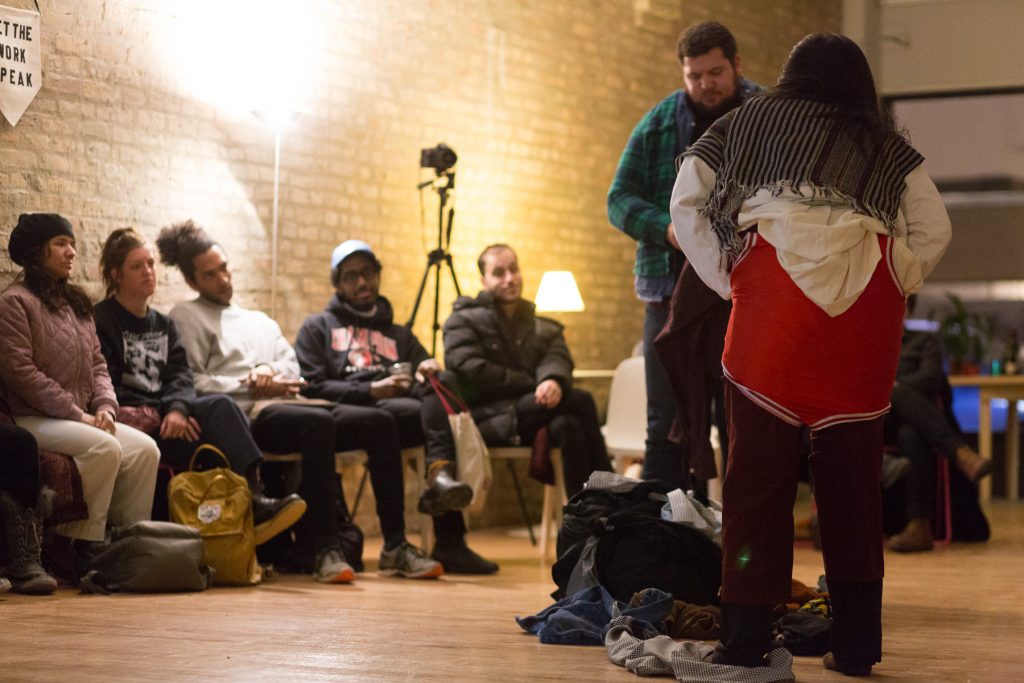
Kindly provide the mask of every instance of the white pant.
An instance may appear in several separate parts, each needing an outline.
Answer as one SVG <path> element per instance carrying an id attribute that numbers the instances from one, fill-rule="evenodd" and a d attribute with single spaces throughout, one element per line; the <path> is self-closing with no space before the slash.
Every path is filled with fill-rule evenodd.
<path id="1" fill-rule="evenodd" d="M 103 540 L 107 525 L 119 526 L 150 518 L 160 453 L 154 440 L 142 432 L 121 423 L 116 423 L 116 434 L 112 435 L 82 422 L 33 416 L 14 417 L 17 425 L 33 434 L 40 449 L 62 453 L 72 456 L 82 479 L 83 493 L 89 515 L 88 519 L 55 526 L 57 532 L 68 537 L 92 541 Z"/>

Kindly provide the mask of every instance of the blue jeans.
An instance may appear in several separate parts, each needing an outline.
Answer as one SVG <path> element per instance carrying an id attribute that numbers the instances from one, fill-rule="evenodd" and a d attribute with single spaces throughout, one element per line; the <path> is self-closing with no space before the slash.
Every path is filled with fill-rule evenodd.
<path id="1" fill-rule="evenodd" d="M 668 439 L 676 411 L 676 402 L 670 381 L 654 346 L 654 340 L 666 323 L 669 312 L 669 301 L 646 303 L 643 331 L 643 345 L 648 417 L 646 446 L 642 472 L 642 479 L 659 479 L 684 489 L 689 486 L 690 478 L 685 469 L 686 457 L 682 448 Z"/>

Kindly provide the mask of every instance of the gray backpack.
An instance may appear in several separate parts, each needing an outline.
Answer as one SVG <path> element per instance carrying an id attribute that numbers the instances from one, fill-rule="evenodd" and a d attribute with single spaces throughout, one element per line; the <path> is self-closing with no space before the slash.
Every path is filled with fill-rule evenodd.
<path id="1" fill-rule="evenodd" d="M 196 530 L 186 526 L 168 522 L 144 521 L 112 530 L 106 543 L 89 557 L 85 564 L 79 588 L 86 593 L 135 592 L 139 593 L 193 591 L 204 591 L 211 583 L 211 571 L 204 561 L 202 538 Z"/>

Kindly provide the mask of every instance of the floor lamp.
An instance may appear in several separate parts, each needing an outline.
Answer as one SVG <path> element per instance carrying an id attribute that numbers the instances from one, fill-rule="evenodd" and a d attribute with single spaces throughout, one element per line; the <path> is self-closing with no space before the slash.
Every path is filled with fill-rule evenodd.
<path id="1" fill-rule="evenodd" d="M 271 243 L 271 293 L 270 316 L 276 320 L 276 302 L 279 238 L 279 197 L 280 175 L 280 154 L 282 130 L 285 126 L 298 117 L 302 112 L 297 110 L 255 110 L 254 114 L 274 130 L 274 145 L 273 190 Z"/>
<path id="2" fill-rule="evenodd" d="M 548 271 L 543 274 L 534 303 L 538 312 L 580 312 L 586 309 L 573 274 L 569 271 Z"/>

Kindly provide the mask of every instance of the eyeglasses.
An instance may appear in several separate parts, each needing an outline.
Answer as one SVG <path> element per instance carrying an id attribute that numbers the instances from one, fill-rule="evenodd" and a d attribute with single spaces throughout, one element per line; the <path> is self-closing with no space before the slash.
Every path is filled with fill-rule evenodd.
<path id="1" fill-rule="evenodd" d="M 340 276 L 340 280 L 344 283 L 349 285 L 356 284 L 360 278 L 366 281 L 370 281 L 378 276 L 379 270 L 371 266 L 367 266 L 362 269 L 344 272 Z"/>

